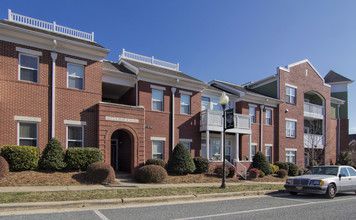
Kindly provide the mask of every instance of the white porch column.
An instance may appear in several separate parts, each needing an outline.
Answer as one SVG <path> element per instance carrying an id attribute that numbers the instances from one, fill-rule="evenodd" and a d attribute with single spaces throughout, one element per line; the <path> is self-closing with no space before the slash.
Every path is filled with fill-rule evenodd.
<path id="1" fill-rule="evenodd" d="M 236 154 L 235 155 L 236 161 L 239 161 L 239 133 L 236 133 L 235 136 L 235 141 L 236 145 L 235 143 L 236 150 L 235 152 Z"/>
<path id="2" fill-rule="evenodd" d="M 264 105 L 261 105 L 260 108 L 261 113 L 260 114 L 260 151 L 263 152 L 263 126 L 264 122 L 263 117 L 263 113 Z"/>
<path id="3" fill-rule="evenodd" d="M 52 64 L 52 104 L 51 109 L 52 107 L 51 124 L 52 125 L 51 132 L 51 137 L 54 138 L 55 136 L 55 90 L 56 92 L 55 88 L 56 84 L 55 83 L 55 77 L 56 63 L 57 56 L 58 54 L 54 52 L 51 52 Z"/>
<path id="4" fill-rule="evenodd" d="M 210 145 L 210 139 L 209 135 L 210 137 L 209 130 L 207 130 L 206 133 L 206 153 L 207 155 L 206 156 L 208 160 L 210 159 L 209 155 L 210 155 L 209 151 Z"/>
<path id="5" fill-rule="evenodd" d="M 172 118 L 172 135 L 171 133 L 172 137 L 172 152 L 173 152 L 175 145 L 175 137 L 174 139 L 175 131 L 174 133 L 175 127 L 175 122 L 174 124 L 175 118 L 175 96 L 176 88 L 172 87 L 171 89 L 172 95 L 172 112 L 171 110 Z"/>

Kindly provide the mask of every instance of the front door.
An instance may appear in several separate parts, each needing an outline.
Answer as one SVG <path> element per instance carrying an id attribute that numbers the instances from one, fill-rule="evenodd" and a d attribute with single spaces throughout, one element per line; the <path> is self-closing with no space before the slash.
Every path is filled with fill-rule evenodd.
<path id="1" fill-rule="evenodd" d="M 118 153 L 119 155 L 118 146 L 118 139 L 111 139 L 111 165 L 114 169 L 115 170 L 117 171 L 119 168 Z"/>

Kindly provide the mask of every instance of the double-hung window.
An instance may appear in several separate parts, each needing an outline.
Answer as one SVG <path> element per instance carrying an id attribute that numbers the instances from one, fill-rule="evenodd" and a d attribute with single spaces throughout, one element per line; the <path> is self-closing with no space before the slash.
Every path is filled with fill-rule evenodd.
<path id="1" fill-rule="evenodd" d="M 164 141 L 152 141 L 152 158 L 155 159 L 164 159 L 163 155 L 163 151 Z"/>
<path id="2" fill-rule="evenodd" d="M 152 110 L 163 111 L 163 91 L 160 90 L 152 89 Z"/>
<path id="3" fill-rule="evenodd" d="M 296 150 L 292 149 L 293 150 L 286 150 L 286 162 L 289 162 L 296 163 Z"/>
<path id="4" fill-rule="evenodd" d="M 272 164 L 272 146 L 267 146 L 265 147 L 266 151 L 266 158 L 269 163 Z"/>
<path id="5" fill-rule="evenodd" d="M 286 137 L 290 137 L 295 138 L 296 136 L 296 121 L 294 121 L 286 120 Z"/>
<path id="6" fill-rule="evenodd" d="M 249 114 L 251 117 L 251 121 L 252 123 L 256 123 L 256 107 L 254 106 L 249 106 Z"/>
<path id="7" fill-rule="evenodd" d="M 272 125 L 272 110 L 270 109 L 266 109 L 265 113 L 266 115 L 265 114 L 266 120 L 265 118 L 266 122 L 266 125 Z"/>
<path id="8" fill-rule="evenodd" d="M 291 86 L 286 86 L 286 101 L 287 103 L 296 104 L 296 88 L 290 87 Z"/>
<path id="9" fill-rule="evenodd" d="M 74 147 L 83 147 L 83 126 L 76 126 L 68 125 L 67 128 L 67 148 Z"/>
<path id="10" fill-rule="evenodd" d="M 19 131 L 18 138 L 18 144 L 21 146 L 37 146 L 37 141 L 38 135 L 37 130 L 37 123 L 29 122 L 18 122 L 18 127 Z"/>
<path id="11" fill-rule="evenodd" d="M 203 97 L 202 95 L 202 107 L 201 105 L 202 109 L 201 110 L 203 111 L 209 109 L 210 109 L 210 98 L 206 97 Z"/>
<path id="12" fill-rule="evenodd" d="M 38 82 L 38 73 L 39 57 L 26 54 L 21 54 L 20 52 L 19 57 L 19 79 L 25 81 L 34 82 Z"/>
<path id="13" fill-rule="evenodd" d="M 253 161 L 254 157 L 256 153 L 257 145 L 255 144 L 251 144 L 250 147 L 250 161 Z"/>
<path id="14" fill-rule="evenodd" d="M 83 90 L 84 88 L 84 67 L 85 66 L 76 64 L 70 63 L 68 63 L 67 66 L 67 87 L 70 88 L 79 89 Z"/>
<path id="15" fill-rule="evenodd" d="M 181 98 L 180 102 L 181 108 L 181 113 L 184 114 L 190 114 L 190 96 L 188 95 L 181 94 Z"/>

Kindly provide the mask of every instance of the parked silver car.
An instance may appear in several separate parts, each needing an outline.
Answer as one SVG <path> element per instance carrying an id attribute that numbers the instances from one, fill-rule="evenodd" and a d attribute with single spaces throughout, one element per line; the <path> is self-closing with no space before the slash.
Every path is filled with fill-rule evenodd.
<path id="1" fill-rule="evenodd" d="M 284 187 L 290 194 L 295 195 L 299 193 L 324 194 L 329 198 L 335 198 L 336 193 L 343 192 L 356 192 L 356 171 L 353 167 L 347 166 L 319 166 L 313 168 L 305 173 L 307 174 L 301 176 L 288 178 Z"/>

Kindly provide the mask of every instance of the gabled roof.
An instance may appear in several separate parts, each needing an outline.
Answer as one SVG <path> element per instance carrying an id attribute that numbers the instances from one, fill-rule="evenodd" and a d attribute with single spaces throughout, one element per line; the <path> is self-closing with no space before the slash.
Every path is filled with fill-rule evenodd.
<path id="1" fill-rule="evenodd" d="M 78 42 L 94 46 L 102 48 L 104 48 L 104 47 L 93 41 L 88 41 L 79 39 L 74 37 L 70 37 L 70 36 L 54 32 L 53 32 L 38 28 L 25 25 L 14 22 L 7 20 L 0 20 L 0 24 L 2 24 L 18 28 L 24 29 L 29 31 L 33 31 L 61 38 Z"/>
<path id="2" fill-rule="evenodd" d="M 332 70 L 330 70 L 328 74 L 324 77 L 325 82 L 329 84 L 338 83 L 351 83 L 354 81 L 352 80 L 351 80 L 337 73 Z"/>
<path id="3" fill-rule="evenodd" d="M 114 71 L 115 72 L 117 71 L 129 74 L 130 75 L 136 75 L 135 73 L 131 71 L 123 65 L 120 65 L 119 63 L 106 60 L 103 60 L 103 63 L 102 68 L 108 70 Z"/>

